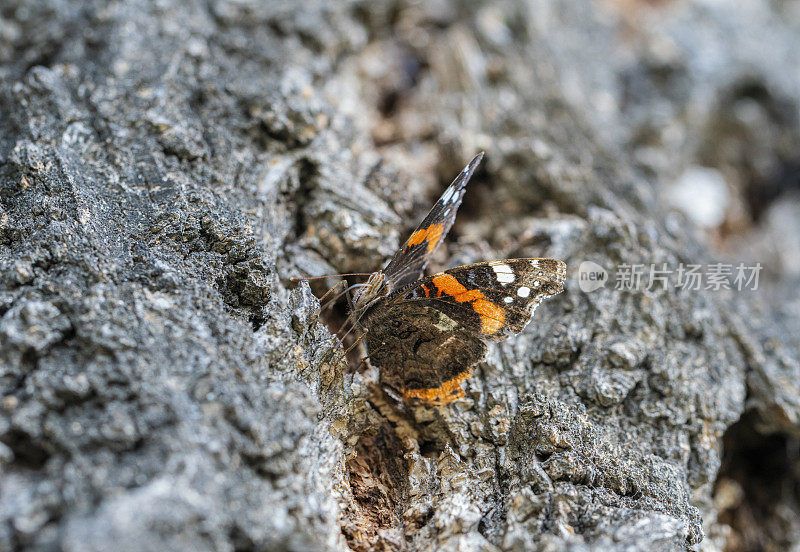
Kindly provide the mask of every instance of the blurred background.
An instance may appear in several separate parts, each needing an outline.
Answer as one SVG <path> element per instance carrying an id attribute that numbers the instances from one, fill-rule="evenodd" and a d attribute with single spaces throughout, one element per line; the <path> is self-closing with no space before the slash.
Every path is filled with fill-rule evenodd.
<path id="1" fill-rule="evenodd" d="M 612 151 L 622 150 L 648 183 L 666 218 L 669 210 L 682 216 L 671 221 L 695 227 L 698 237 L 721 257 L 762 261 L 774 276 L 798 278 L 800 256 L 798 198 L 800 191 L 800 139 L 798 123 L 800 60 L 797 55 L 800 3 L 791 1 L 760 2 L 603 0 L 594 2 L 426 2 L 364 8 L 364 17 L 384 32 L 373 37 L 355 62 L 370 84 L 379 110 L 371 135 L 387 149 L 394 143 L 405 147 L 462 137 L 472 123 L 474 147 L 505 151 L 548 146 L 534 139 L 536 125 L 558 117 L 558 105 L 569 105 Z M 527 127 L 529 135 L 516 141 L 509 127 Z M 457 119 L 444 101 L 462 104 Z M 504 134 L 492 135 L 493 128 L 503 129 Z"/>

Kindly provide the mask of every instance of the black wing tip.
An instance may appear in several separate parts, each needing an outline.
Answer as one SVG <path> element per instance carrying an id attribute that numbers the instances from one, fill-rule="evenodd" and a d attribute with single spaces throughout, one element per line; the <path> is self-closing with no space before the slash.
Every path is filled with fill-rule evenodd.
<path id="1" fill-rule="evenodd" d="M 477 167 L 483 159 L 486 152 L 482 151 L 475 156 L 473 158 L 456 178 L 451 185 L 456 185 L 461 187 L 465 187 L 467 183 L 471 178 Z"/>
<path id="2" fill-rule="evenodd" d="M 485 151 L 481 151 L 476 155 L 475 155 L 468 165 L 468 169 L 471 173 L 483 159 L 485 155 Z"/>

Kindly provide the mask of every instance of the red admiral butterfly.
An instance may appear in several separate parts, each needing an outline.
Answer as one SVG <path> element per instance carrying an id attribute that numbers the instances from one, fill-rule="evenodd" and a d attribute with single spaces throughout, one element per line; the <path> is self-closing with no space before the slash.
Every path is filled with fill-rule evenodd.
<path id="1" fill-rule="evenodd" d="M 424 277 L 422 273 L 432 253 L 450 229 L 470 178 L 483 157 L 481 152 L 458 175 L 417 228 L 384 269 L 373 274 L 356 294 L 348 321 L 364 331 L 370 360 L 381 369 L 381 381 L 398 390 L 407 402 L 442 406 L 465 396 L 461 383 L 470 377 L 472 366 L 483 359 L 486 351 L 485 341 L 500 341 L 523 330 L 541 301 L 562 291 L 566 273 L 565 262 L 547 258 L 527 258 L 485 262 L 462 266 Z"/>

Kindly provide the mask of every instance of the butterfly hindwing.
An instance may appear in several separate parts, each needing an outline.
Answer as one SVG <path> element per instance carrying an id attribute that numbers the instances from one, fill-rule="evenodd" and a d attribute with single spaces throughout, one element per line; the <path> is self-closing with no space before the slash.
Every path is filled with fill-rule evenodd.
<path id="1" fill-rule="evenodd" d="M 365 335 L 371 361 L 381 367 L 381 381 L 399 391 L 407 402 L 431 405 L 443 405 L 465 396 L 460 383 L 470 377 L 472 366 L 485 357 L 486 345 L 473 332 L 452 320 L 441 311 L 422 304 L 413 302 L 397 303 L 385 302 L 382 308 L 375 309 L 367 315 L 367 324 L 370 329 Z"/>
<path id="2" fill-rule="evenodd" d="M 566 265 L 559 260 L 526 258 L 479 263 L 454 268 L 422 279 L 405 289 L 397 291 L 395 297 L 390 297 L 390 303 L 404 304 L 413 303 L 438 310 L 484 340 L 499 341 L 522 331 L 532 317 L 535 309 L 542 300 L 562 291 L 566 273 Z"/>
<path id="3" fill-rule="evenodd" d="M 404 244 L 395 254 L 383 271 L 391 289 L 398 289 L 418 279 L 427 264 L 430 256 L 437 246 L 444 238 L 454 222 L 457 210 L 461 203 L 467 184 L 484 154 L 480 152 L 459 174 L 445 191 L 424 219 Z"/>

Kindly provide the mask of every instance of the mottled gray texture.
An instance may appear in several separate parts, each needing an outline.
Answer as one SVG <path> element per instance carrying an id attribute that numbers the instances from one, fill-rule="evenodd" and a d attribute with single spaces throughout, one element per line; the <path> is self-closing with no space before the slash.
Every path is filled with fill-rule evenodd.
<path id="1" fill-rule="evenodd" d="M 786 491 L 800 479 L 791 462 L 800 432 L 798 267 L 785 252 L 797 249 L 797 237 L 786 235 L 798 200 L 778 195 L 798 158 L 800 81 L 795 39 L 800 23 L 797 3 L 631 2 L 343 2 L 78 2 L 43 0 L 1 3 L 0 9 L 0 550 L 367 550 L 668 550 L 697 545 L 713 551 L 745 541 L 800 545 L 798 496 Z M 447 181 L 481 148 L 488 152 L 436 267 L 508 256 L 554 256 L 570 266 L 566 292 L 543 304 L 525 333 L 493 348 L 467 385 L 468 398 L 443 409 L 408 409 L 379 392 L 375 368 L 331 363 L 334 341 L 307 286 L 289 283 L 289 276 L 377 269 Z M 759 293 L 663 290 L 581 292 L 576 269 L 586 259 L 610 268 L 623 263 L 707 263 L 720 256 L 769 263 L 768 281 Z M 750 204 L 738 206 L 751 226 L 726 239 L 727 254 L 663 204 L 661 192 L 689 166 L 715 166 Z M 766 472 L 752 462 L 752 452 L 776 455 Z M 721 442 L 727 431 L 726 465 L 721 468 Z"/>

